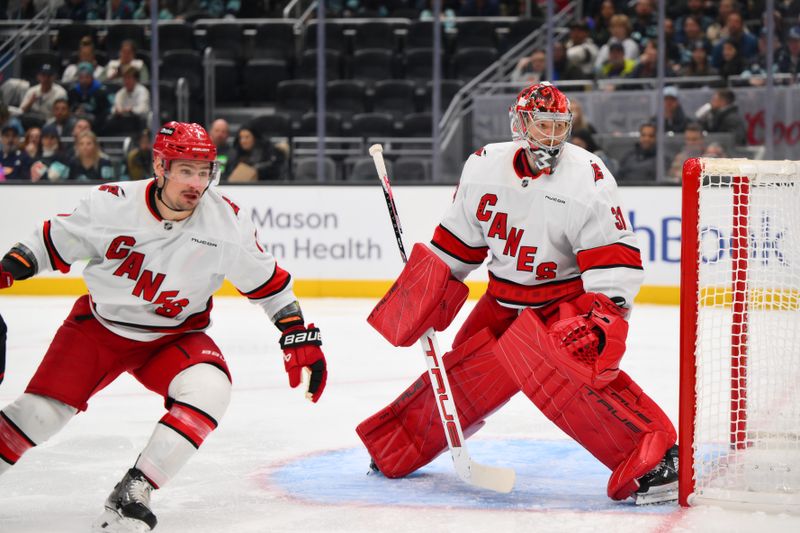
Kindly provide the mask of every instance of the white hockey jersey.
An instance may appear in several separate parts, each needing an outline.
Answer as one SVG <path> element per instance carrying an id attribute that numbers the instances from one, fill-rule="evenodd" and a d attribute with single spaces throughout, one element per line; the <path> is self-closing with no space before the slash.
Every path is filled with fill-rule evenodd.
<path id="1" fill-rule="evenodd" d="M 129 339 L 148 341 L 170 334 L 204 330 L 209 327 L 212 296 L 227 277 L 241 293 L 262 306 L 270 317 L 295 300 L 290 275 L 278 266 L 274 258 L 260 246 L 255 228 L 244 212 L 212 188 L 207 189 L 193 215 L 182 221 L 168 221 L 161 218 L 155 207 L 155 180 L 100 185 L 81 201 L 72 214 L 55 216 L 22 243 L 35 254 L 40 272 L 52 270 L 68 272 L 73 261 L 89 259 L 83 274 L 89 290 L 94 316 L 112 332 Z"/>
<path id="2" fill-rule="evenodd" d="M 434 234 L 430 247 L 450 266 L 454 276 L 461 279 L 482 263 L 490 252 L 488 292 L 506 307 L 544 307 L 585 292 L 600 292 L 630 307 L 643 279 L 643 268 L 637 242 L 618 200 L 616 182 L 601 160 L 577 146 L 566 143 L 553 174 L 544 174 L 534 179 L 524 156 L 524 142 L 515 141 L 487 145 L 470 156 L 465 164 L 454 200 Z"/>

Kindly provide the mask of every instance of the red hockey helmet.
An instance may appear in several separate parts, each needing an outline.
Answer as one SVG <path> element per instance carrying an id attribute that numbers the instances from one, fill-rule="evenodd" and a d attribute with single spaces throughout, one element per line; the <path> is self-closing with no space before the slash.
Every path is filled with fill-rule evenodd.
<path id="1" fill-rule="evenodd" d="M 559 90 L 548 82 L 542 82 L 528 87 L 520 92 L 509 111 L 513 140 L 525 140 L 532 151 L 543 149 L 549 152 L 551 156 L 557 155 L 563 143 L 569 138 L 572 125 L 572 116 L 569 99 Z"/>
<path id="2" fill-rule="evenodd" d="M 219 168 L 216 159 L 216 147 L 206 130 L 200 124 L 171 121 L 163 125 L 156 136 L 153 146 L 154 156 L 162 159 L 166 176 L 170 179 L 178 179 L 167 175 L 170 169 L 171 162 L 177 160 L 208 161 L 210 182 L 217 183 L 219 176 Z"/>

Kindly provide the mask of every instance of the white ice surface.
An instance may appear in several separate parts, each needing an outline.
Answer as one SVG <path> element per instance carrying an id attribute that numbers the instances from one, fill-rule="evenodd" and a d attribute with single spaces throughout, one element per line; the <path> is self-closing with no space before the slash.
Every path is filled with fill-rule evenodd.
<path id="1" fill-rule="evenodd" d="M 667 533 L 671 531 L 800 532 L 800 517 L 704 508 L 682 510 L 675 506 L 640 508 L 604 500 L 605 476 L 590 459 L 578 459 L 593 476 L 581 476 L 582 469 L 538 468 L 534 473 L 515 461 L 515 449 L 533 448 L 558 452 L 570 442 L 520 394 L 487 421 L 487 426 L 469 442 L 482 463 L 512 465 L 518 470 L 518 489 L 507 498 L 477 492 L 457 481 L 445 456 L 414 478 L 398 481 L 364 476 L 368 460 L 353 429 L 359 422 L 396 397 L 426 366 L 417 348 L 392 349 L 364 321 L 374 301 L 341 299 L 305 299 L 302 304 L 307 318 L 321 327 L 330 373 L 327 390 L 317 406 L 305 401 L 301 392 L 288 387 L 277 343 L 278 334 L 261 312 L 243 299 L 216 299 L 211 334 L 223 350 L 235 379 L 232 403 L 220 425 L 176 479 L 153 495 L 159 532 L 409 532 L 618 531 Z M 132 464 L 163 412 L 162 401 L 125 374 L 91 401 L 89 410 L 75 418 L 59 435 L 25 455 L 17 465 L 0 478 L 0 533 L 87 532 L 112 487 Z M 633 314 L 628 349 L 623 366 L 677 423 L 678 308 L 639 305 Z M 0 387 L 0 407 L 20 395 L 73 301 L 69 298 L 1 297 L 0 310 L 9 326 L 9 349 L 6 380 Z M 449 333 L 441 334 L 441 346 L 449 346 L 452 334 L 472 304 L 468 303 Z M 550 498 L 543 503 L 535 501 L 535 488 L 548 490 Z"/>

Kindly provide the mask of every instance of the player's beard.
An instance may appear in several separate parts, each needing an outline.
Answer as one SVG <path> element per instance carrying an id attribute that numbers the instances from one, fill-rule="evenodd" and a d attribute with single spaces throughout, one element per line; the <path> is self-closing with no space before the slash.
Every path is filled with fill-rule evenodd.
<path id="1" fill-rule="evenodd" d="M 192 212 L 198 205 L 204 192 L 190 186 L 181 184 L 167 180 L 164 187 L 161 192 L 160 199 L 163 204 L 169 209 L 175 212 Z"/>
<path id="2" fill-rule="evenodd" d="M 196 190 L 191 188 L 186 188 L 179 191 L 177 198 L 173 199 L 174 206 L 182 210 L 192 210 L 197 207 L 202 196 L 202 192 Z"/>

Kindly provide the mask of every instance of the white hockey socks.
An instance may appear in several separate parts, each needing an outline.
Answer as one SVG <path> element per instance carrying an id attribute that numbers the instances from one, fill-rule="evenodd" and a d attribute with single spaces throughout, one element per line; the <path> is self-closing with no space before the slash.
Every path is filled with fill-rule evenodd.
<path id="1" fill-rule="evenodd" d="M 0 412 L 0 475 L 17 462 L 22 455 L 31 448 L 44 442 L 61 430 L 66 424 L 77 412 L 75 408 L 53 399 L 38 395 L 25 393 L 14 402 Z"/>
<path id="2" fill-rule="evenodd" d="M 215 427 L 227 408 L 230 398 L 231 383 L 225 373 L 210 364 L 197 364 L 183 371 L 174 378 L 169 387 L 168 394 L 172 401 L 168 413 L 160 420 L 147 445 L 139 457 L 135 465 L 157 488 L 162 486 L 175 476 Z"/>

